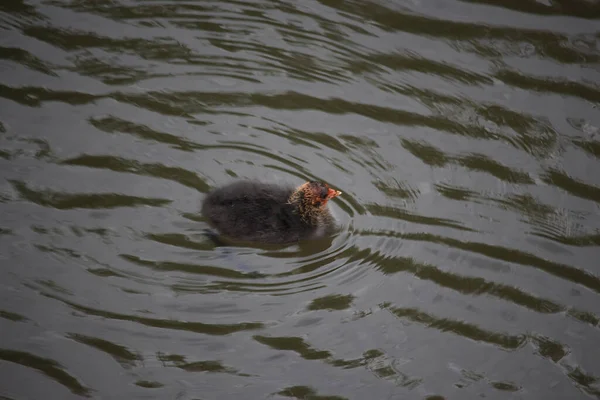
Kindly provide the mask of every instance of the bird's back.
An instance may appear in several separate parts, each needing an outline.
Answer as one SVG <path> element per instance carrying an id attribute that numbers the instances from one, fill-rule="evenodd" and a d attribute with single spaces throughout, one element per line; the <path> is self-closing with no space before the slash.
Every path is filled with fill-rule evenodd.
<path id="1" fill-rule="evenodd" d="M 248 181 L 241 181 L 216 189 L 208 194 L 203 202 L 202 211 L 203 216 L 222 234 L 235 239 L 276 243 L 282 243 L 296 241 L 305 235 L 311 228 L 304 223 L 293 206 L 288 204 L 288 200 L 294 189 L 290 187 L 283 187 L 271 184 Z"/>

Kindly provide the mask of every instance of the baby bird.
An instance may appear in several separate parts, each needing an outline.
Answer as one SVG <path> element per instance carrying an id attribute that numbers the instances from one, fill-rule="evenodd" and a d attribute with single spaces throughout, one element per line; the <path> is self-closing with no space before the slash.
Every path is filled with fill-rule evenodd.
<path id="1" fill-rule="evenodd" d="M 230 238 L 245 241 L 278 244 L 286 244 L 317 236 L 330 230 L 335 226 L 335 222 L 327 206 L 328 201 L 342 194 L 342 192 L 332 189 L 325 183 L 314 181 L 307 182 L 295 188 L 252 181 L 239 181 L 216 189 L 207 194 L 202 206 L 202 215 L 219 233 Z"/>

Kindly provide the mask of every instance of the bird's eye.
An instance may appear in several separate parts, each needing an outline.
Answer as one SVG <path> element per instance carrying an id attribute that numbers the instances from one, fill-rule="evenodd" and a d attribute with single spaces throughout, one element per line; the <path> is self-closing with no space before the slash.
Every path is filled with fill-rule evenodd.
<path id="1" fill-rule="evenodd" d="M 320 194 L 321 198 L 324 199 L 327 197 L 328 193 L 328 192 L 327 188 L 322 188 Z"/>

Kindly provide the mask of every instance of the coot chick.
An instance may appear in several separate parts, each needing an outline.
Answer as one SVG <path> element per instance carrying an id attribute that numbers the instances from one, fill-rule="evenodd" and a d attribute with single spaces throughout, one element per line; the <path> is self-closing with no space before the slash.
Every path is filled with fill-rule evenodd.
<path id="1" fill-rule="evenodd" d="M 335 226 L 334 220 L 327 207 L 327 202 L 334 197 L 339 196 L 341 192 L 330 188 L 327 184 L 315 181 L 307 182 L 296 188 L 251 181 L 239 181 L 209 192 L 202 205 L 202 214 L 219 233 L 230 238 L 245 241 L 279 244 L 291 243 L 323 233 Z"/>

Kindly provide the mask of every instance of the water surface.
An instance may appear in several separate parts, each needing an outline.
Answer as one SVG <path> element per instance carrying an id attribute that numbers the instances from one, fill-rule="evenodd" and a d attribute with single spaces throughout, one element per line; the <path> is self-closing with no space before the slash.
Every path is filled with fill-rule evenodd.
<path id="1" fill-rule="evenodd" d="M 600 3 L 595 0 L 442 0 L 161 1 L 6 0 L 0 6 L 0 397 L 13 400 L 29 398 L 218 399 L 557 399 L 600 398 L 600 36 Z M 208 190 L 239 178 L 295 184 L 319 178 L 345 193 L 331 204 L 341 228 L 333 237 L 288 247 L 216 246 L 202 234 L 207 227 L 198 212 Z"/>

